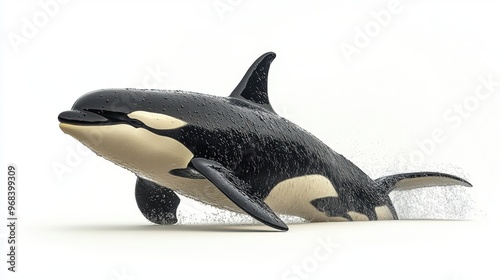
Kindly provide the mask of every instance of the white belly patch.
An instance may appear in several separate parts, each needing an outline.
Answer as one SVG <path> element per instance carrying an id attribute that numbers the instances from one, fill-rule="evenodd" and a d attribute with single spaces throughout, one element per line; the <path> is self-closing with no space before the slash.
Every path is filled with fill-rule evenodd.
<path id="1" fill-rule="evenodd" d="M 271 191 L 264 202 L 270 206 L 277 213 L 300 217 L 312 222 L 331 221 L 344 221 L 348 219 L 340 217 L 329 217 L 323 212 L 317 210 L 310 202 L 315 199 L 329 196 L 338 197 L 338 194 L 329 179 L 321 175 L 316 174 L 312 175 L 307 175 L 288 179 L 277 184 Z"/>

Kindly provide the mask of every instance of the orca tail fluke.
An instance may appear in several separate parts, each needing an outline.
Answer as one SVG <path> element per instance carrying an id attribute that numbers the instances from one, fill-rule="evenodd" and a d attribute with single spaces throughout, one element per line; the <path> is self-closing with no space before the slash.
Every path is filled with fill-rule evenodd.
<path id="1" fill-rule="evenodd" d="M 467 181 L 459 177 L 452 175 L 443 173 L 433 172 L 415 172 L 413 173 L 404 173 L 387 176 L 376 179 L 375 181 L 378 186 L 388 194 L 394 190 L 409 190 L 417 188 L 441 186 L 451 186 L 455 185 L 469 187 L 473 186 Z"/>

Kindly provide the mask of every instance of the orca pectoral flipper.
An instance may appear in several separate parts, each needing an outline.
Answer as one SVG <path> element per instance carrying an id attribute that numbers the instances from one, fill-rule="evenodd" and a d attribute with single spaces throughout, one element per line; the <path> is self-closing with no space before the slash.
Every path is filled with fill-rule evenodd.
<path id="1" fill-rule="evenodd" d="M 179 197 L 171 190 L 148 180 L 138 177 L 136 183 L 135 195 L 137 204 L 144 217 L 153 223 L 165 225 L 177 223 L 176 211 L 180 201 Z"/>
<path id="2" fill-rule="evenodd" d="M 191 162 L 196 170 L 202 174 L 210 181 L 226 196 L 239 207 L 251 216 L 261 222 L 269 226 L 279 230 L 287 231 L 288 229 L 287 225 L 273 212 L 271 208 L 260 199 L 253 196 L 248 193 L 250 186 L 246 183 L 237 177 L 229 170 L 217 162 L 202 158 L 193 158 Z"/>

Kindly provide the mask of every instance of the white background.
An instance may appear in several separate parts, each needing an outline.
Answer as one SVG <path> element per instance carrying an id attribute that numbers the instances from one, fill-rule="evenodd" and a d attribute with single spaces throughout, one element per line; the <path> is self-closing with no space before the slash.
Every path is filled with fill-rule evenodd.
<path id="1" fill-rule="evenodd" d="M 174 1 L 0 1 L 0 55 L 1 169 L 13 162 L 19 168 L 19 188 L 18 273 L 7 272 L 5 265 L 6 226 L 2 226 L 2 279 L 115 279 L 191 278 L 258 279 L 358 279 L 363 277 L 390 279 L 498 279 L 497 263 L 489 254 L 498 252 L 496 222 L 500 217 L 497 180 L 500 164 L 500 83 L 499 4 L 493 1 L 349 1 L 253 1 L 238 0 Z M 406 209 L 409 217 L 440 216 L 435 210 L 451 211 L 457 217 L 475 217 L 476 221 L 409 221 L 309 224 L 292 225 L 288 233 L 278 233 L 261 226 L 204 225 L 208 222 L 231 222 L 228 216 L 186 201 L 181 226 L 159 227 L 150 225 L 136 208 L 133 194 L 135 179 L 134 175 L 81 148 L 77 141 L 62 133 L 58 127 L 57 114 L 69 108 L 79 96 L 95 89 L 117 87 L 180 89 L 225 96 L 231 92 L 254 59 L 269 50 L 278 53 L 270 71 L 269 90 L 271 102 L 276 111 L 314 134 L 335 150 L 349 158 L 374 178 L 395 173 L 425 170 L 447 172 L 464 177 L 475 185 L 464 197 L 463 192 L 419 193 L 400 197 L 395 203 Z M 480 81 L 489 79 L 497 83 L 487 90 Z M 453 111 L 458 106 L 464 106 L 464 116 Z M 6 191 L 2 191 L 2 209 L 6 209 L 5 198 Z"/>

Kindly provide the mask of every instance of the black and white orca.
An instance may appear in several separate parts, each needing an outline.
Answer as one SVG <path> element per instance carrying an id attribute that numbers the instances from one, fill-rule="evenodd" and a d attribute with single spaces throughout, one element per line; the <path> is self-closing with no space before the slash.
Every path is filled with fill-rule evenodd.
<path id="1" fill-rule="evenodd" d="M 125 89 L 108 89 L 91 92 L 78 99 L 70 111 L 62 112 L 58 117 L 61 129 L 81 142 L 99 155 L 137 174 L 135 195 L 139 209 L 148 220 L 157 224 L 173 224 L 177 222 L 176 211 L 180 201 L 176 193 L 181 194 L 212 206 L 248 214 L 259 221 L 278 230 L 288 230 L 287 226 L 276 214 L 283 214 L 300 217 L 312 222 L 397 219 L 397 214 L 388 195 L 393 190 L 409 189 L 421 187 L 454 185 L 471 186 L 466 180 L 452 175 L 434 172 L 423 172 L 399 174 L 373 180 L 349 160 L 337 153 L 305 130 L 276 114 L 269 101 L 267 90 L 268 69 L 275 57 L 275 53 L 265 53 L 254 62 L 228 98 L 184 91 Z"/>

